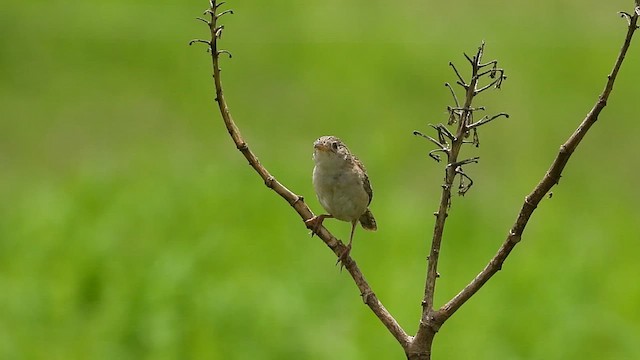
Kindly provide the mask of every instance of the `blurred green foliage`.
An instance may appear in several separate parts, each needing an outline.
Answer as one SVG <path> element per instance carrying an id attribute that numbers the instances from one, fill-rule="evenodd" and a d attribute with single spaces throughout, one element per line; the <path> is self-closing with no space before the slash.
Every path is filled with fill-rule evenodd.
<path id="1" fill-rule="evenodd" d="M 0 276 L 0 359 L 402 359 L 401 349 L 365 306 L 347 274 L 338 272 L 333 254 L 317 239 L 311 239 L 297 215 L 262 183 L 231 144 L 214 105 L 209 58 L 202 47 L 187 47 L 188 39 L 207 36 L 206 28 L 194 19 L 207 6 L 207 1 L 7 1 L 0 13 Z M 486 263 L 503 240 L 525 196 L 544 173 L 557 150 L 594 103 L 618 52 L 626 27 L 615 11 L 631 9 L 632 1 L 541 1 L 537 2 L 471 1 L 230 1 L 236 15 L 226 17 L 223 44 L 235 57 L 223 62 L 225 90 L 234 115 L 252 149 L 275 176 L 319 211 L 310 182 L 312 140 L 329 133 L 341 137 L 367 165 L 375 192 L 372 208 L 381 230 L 373 234 L 357 230 L 353 254 L 382 301 L 409 333 L 416 330 L 426 266 L 425 260 L 442 178 L 442 166 L 425 157 L 430 144 L 411 136 L 411 131 L 446 119 L 445 107 L 452 102 L 443 82 L 456 80 L 447 65 L 450 60 L 466 71 L 462 51 L 473 53 L 483 39 L 487 42 L 487 59 L 498 58 L 508 77 L 502 89 L 477 99 L 491 113 L 507 111 L 512 117 L 481 128 L 481 147 L 468 154 L 481 155 L 481 163 L 467 168 L 477 184 L 464 198 L 455 197 L 443 244 L 437 298 L 439 305 L 460 290 Z M 640 39 L 635 40 L 607 108 L 567 167 L 561 183 L 535 213 L 522 241 L 499 274 L 442 328 L 434 347 L 436 359 L 640 359 L 640 267 L 637 262 L 640 227 L 638 180 L 638 80 L 640 76 Z M 349 224 L 329 220 L 326 224 L 338 237 L 348 236 Z"/>

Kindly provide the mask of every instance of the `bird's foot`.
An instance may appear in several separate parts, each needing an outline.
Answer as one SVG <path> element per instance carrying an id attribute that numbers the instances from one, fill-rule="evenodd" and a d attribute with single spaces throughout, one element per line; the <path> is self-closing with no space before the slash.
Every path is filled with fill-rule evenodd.
<path id="1" fill-rule="evenodd" d="M 314 234 L 317 234 L 320 228 L 321 227 L 325 217 L 321 215 L 319 215 L 311 218 L 305 221 L 307 228 L 311 230 L 311 236 L 312 238 Z"/>
<path id="2" fill-rule="evenodd" d="M 338 259 L 336 263 L 336 265 L 340 264 L 340 271 L 341 269 L 341 272 L 345 265 L 345 261 L 349 258 L 351 249 L 351 244 L 348 244 L 345 248 L 344 252 L 338 257 Z"/>

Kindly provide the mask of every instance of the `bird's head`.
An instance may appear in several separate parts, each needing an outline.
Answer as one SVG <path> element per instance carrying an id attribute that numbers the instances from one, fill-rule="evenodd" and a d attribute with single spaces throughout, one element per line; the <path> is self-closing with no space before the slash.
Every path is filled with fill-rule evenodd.
<path id="1" fill-rule="evenodd" d="M 316 163 L 328 161 L 343 161 L 348 160 L 351 154 L 346 145 L 338 138 L 334 136 L 323 136 L 314 141 L 314 151 L 313 158 Z"/>

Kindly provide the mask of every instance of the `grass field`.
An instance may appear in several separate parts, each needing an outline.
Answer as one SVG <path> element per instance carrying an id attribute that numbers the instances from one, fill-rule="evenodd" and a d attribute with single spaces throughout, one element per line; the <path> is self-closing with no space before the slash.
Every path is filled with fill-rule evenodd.
<path id="1" fill-rule="evenodd" d="M 214 105 L 210 61 L 202 46 L 187 47 L 188 40 L 208 34 L 204 25 L 194 20 L 207 7 L 207 1 L 8 1 L 0 14 L 0 256 L 0 359 L 403 359 L 402 350 L 363 303 L 348 274 L 338 272 L 333 254 L 317 238 L 310 238 L 302 222 L 284 201 L 268 190 L 231 143 Z M 486 263 L 504 239 L 526 195 L 541 178 L 559 148 L 596 101 L 623 40 L 626 24 L 615 12 L 632 9 L 633 1 L 551 1 L 528 2 L 476 1 L 253 1 L 229 1 L 236 14 L 225 18 L 223 44 L 235 57 L 223 61 L 223 81 L 231 110 L 250 146 L 274 176 L 320 211 L 311 186 L 312 140 L 329 133 L 341 137 L 367 166 L 375 194 L 371 208 L 378 220 L 379 232 L 357 231 L 352 254 L 381 300 L 410 334 L 417 329 L 430 235 L 442 180 L 442 167 L 425 156 L 430 147 L 410 132 L 444 120 L 451 99 L 443 83 L 456 81 L 447 63 L 451 60 L 466 70 L 462 52 L 472 53 L 484 39 L 487 59 L 498 58 L 508 77 L 501 90 L 477 99 L 491 113 L 508 112 L 512 117 L 481 128 L 481 147 L 467 155 L 481 157 L 480 163 L 466 168 L 476 185 L 464 198 L 455 197 L 445 234 L 436 299 L 440 305 L 459 291 Z M 500 273 L 443 327 L 434 342 L 434 359 L 640 359 L 640 289 L 638 256 L 640 227 L 638 81 L 640 77 L 640 40 L 636 38 L 607 107 L 568 165 L 553 198 L 542 201 L 522 240 Z M 327 220 L 326 225 L 337 237 L 347 238 L 350 224 Z"/>

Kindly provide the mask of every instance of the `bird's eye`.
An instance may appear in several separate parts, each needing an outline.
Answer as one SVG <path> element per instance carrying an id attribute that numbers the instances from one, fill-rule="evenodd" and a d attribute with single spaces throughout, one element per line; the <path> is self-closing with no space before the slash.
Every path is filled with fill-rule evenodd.
<path id="1" fill-rule="evenodd" d="M 333 150 L 337 150 L 338 148 L 338 144 L 337 142 L 333 142 L 332 141 L 331 146 Z"/>

